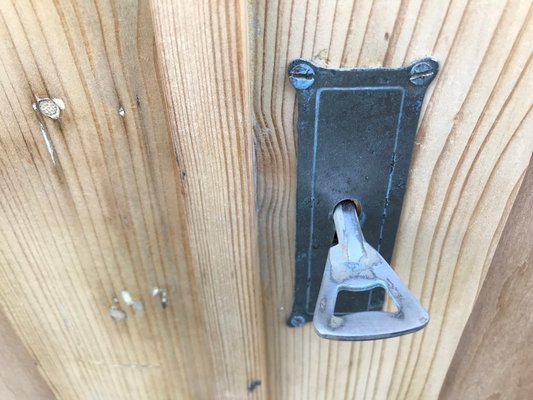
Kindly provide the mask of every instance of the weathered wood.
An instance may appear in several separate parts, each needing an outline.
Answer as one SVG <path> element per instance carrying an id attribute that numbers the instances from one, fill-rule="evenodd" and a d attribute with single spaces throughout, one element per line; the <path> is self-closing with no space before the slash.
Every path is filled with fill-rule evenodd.
<path id="1" fill-rule="evenodd" d="M 533 353 L 531 349 L 531 337 L 533 337 L 533 317 L 531 311 L 533 307 L 533 226 L 533 162 L 529 167 L 506 224 L 478 298 L 460 341 L 446 377 L 439 399 L 495 399 L 518 400 L 530 398 L 533 394 Z"/>
<path id="2" fill-rule="evenodd" d="M 195 191 L 207 215 L 210 208 L 220 212 L 219 231 L 207 228 L 214 220 L 197 220 L 194 228 L 186 214 L 191 207 L 189 180 L 195 184 L 217 168 L 224 170 L 224 163 L 212 164 L 212 168 L 186 172 L 177 166 L 156 66 L 153 30 L 148 2 L 70 1 L 47 2 L 3 1 L 0 10 L 0 85 L 2 92 L 0 122 L 0 300 L 11 323 L 35 358 L 58 399 L 125 399 L 213 398 L 233 381 L 231 367 L 255 376 L 251 361 L 244 362 L 245 355 L 260 354 L 257 347 L 241 338 L 243 329 L 252 337 L 256 320 L 243 293 L 252 292 L 253 274 L 242 267 L 253 261 L 253 223 L 241 216 L 249 211 L 251 194 L 237 195 L 225 204 L 212 202 L 205 184 L 205 200 Z M 129 314 L 125 321 L 113 321 L 108 314 L 113 300 L 123 289 L 144 302 L 144 312 L 136 311 L 121 300 L 119 307 Z M 57 121 L 31 110 L 37 96 L 63 99 L 66 107 Z M 151 296 L 156 285 L 168 291 L 168 306 L 163 308 L 159 299 Z M 249 172 L 235 170 L 236 179 L 228 182 L 245 185 L 251 181 Z M 222 347 L 228 358 L 228 373 L 220 375 Z M 38 122 L 41 118 L 54 149 L 46 145 Z M 200 255 L 194 242 L 205 228 L 200 246 L 211 250 Z M 240 392 L 247 391 L 244 373 L 236 373 Z M 214 182 L 211 191 L 230 190 Z M 234 241 L 225 240 L 232 228 L 234 233 Z M 234 138 L 231 144 L 240 145 L 244 139 Z M 229 352 L 234 350 L 237 357 L 232 361 Z M 212 328 L 224 326 L 219 332 Z"/>
<path id="3" fill-rule="evenodd" d="M 0 398 L 3 400 L 51 400 L 55 398 L 50 388 L 44 380 L 38 369 L 38 365 L 33 358 L 24 347 L 20 339 L 12 328 L 6 317 L 0 311 Z"/>
<path id="4" fill-rule="evenodd" d="M 173 0 L 152 0 L 152 7 L 161 68 L 161 76 L 167 101 L 175 148 L 183 179 L 185 217 L 194 267 L 191 272 L 201 284 L 196 293 L 204 301 L 205 329 L 209 340 L 214 374 L 207 383 L 217 389 L 213 398 L 241 399 L 248 398 L 252 389 L 255 398 L 268 398 L 266 383 L 258 386 L 257 381 L 266 381 L 266 364 L 256 228 L 253 151 L 253 133 L 251 121 L 250 86 L 248 51 L 248 16 L 247 1 L 191 0 L 177 2 Z"/>
<path id="5" fill-rule="evenodd" d="M 290 0 L 228 1 L 46 1 L 5 1 L 0 8 L 0 85 L 3 93 L 0 124 L 0 300 L 7 317 L 59 399 L 209 399 L 213 398 L 316 399 L 436 399 L 501 235 L 533 147 L 531 38 L 533 34 L 532 1 L 351 1 Z M 420 124 L 393 264 L 400 275 L 431 313 L 432 320 L 426 330 L 401 339 L 354 344 L 320 340 L 309 326 L 293 330 L 284 325 L 292 304 L 296 182 L 295 94 L 285 78 L 288 61 L 301 56 L 329 66 L 397 66 L 429 54 L 440 60 L 442 70 L 430 89 Z M 56 121 L 31 110 L 38 96 L 62 99 L 67 107 Z M 129 314 L 124 322 L 111 319 L 108 311 L 123 289 L 144 303 L 144 311 L 136 311 L 121 300 L 115 305 Z M 150 293 L 157 286 L 168 291 L 168 307 Z"/>
<path id="6" fill-rule="evenodd" d="M 255 132 L 257 147 L 257 190 L 259 213 L 259 245 L 266 318 L 270 390 L 273 399 L 435 399 L 438 394 L 506 220 L 533 145 L 532 92 L 528 84 L 533 78 L 531 60 L 532 14 L 530 1 L 385 1 L 263 1 L 256 2 L 250 20 L 255 56 L 253 61 Z M 351 67 L 398 66 L 430 54 L 440 61 L 443 69 L 429 91 L 421 119 L 393 261 L 397 272 L 430 311 L 431 320 L 426 330 L 400 339 L 356 344 L 331 342 L 319 339 L 310 327 L 290 329 L 284 325 L 292 304 L 296 179 L 295 92 L 286 79 L 286 66 L 293 58 L 304 57 L 325 65 Z"/>

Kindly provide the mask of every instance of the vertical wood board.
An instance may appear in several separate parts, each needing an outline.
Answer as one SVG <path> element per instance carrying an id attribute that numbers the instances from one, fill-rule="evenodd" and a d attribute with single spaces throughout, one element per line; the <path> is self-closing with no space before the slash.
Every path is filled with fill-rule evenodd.
<path id="1" fill-rule="evenodd" d="M 533 334 L 533 318 L 531 312 L 533 305 L 533 228 L 531 222 L 533 218 L 533 163 L 530 163 L 498 245 L 475 306 L 466 326 L 447 374 L 439 399 L 500 399 L 517 400 L 529 398 L 533 393 L 533 354 L 530 348 L 531 338 Z"/>
<path id="2" fill-rule="evenodd" d="M 191 1 L 153 0 L 151 4 L 160 59 L 161 78 L 167 103 L 177 159 L 183 179 L 185 214 L 195 274 L 200 285 L 197 293 L 204 301 L 205 327 L 210 345 L 216 391 L 214 398 L 240 399 L 249 398 L 253 394 L 254 398 L 268 398 L 266 383 L 255 387 L 253 392 L 247 388 L 253 381 L 266 382 L 266 361 L 258 257 L 254 186 L 253 141 L 251 118 L 248 49 L 248 10 L 246 1 Z"/>
<path id="3" fill-rule="evenodd" d="M 6 314 L 35 359 L 59 399 L 116 399 L 209 398 L 215 396 L 224 377 L 217 378 L 211 352 L 212 343 L 205 328 L 212 304 L 203 303 L 204 282 L 191 248 L 184 199 L 184 176 L 177 165 L 157 71 L 155 41 L 148 2 L 68 1 L 48 2 L 4 1 L 0 11 L 0 85 L 2 92 L 0 123 L 0 300 Z M 63 99 L 66 108 L 56 121 L 31 110 L 37 96 Z M 115 295 L 121 300 L 117 306 L 128 314 L 125 321 L 114 321 L 109 314 Z M 122 300 L 120 291 L 127 290 L 134 300 L 142 301 L 144 311 L 137 311 Z M 168 306 L 163 308 L 159 297 L 151 297 L 155 286 L 168 292 Z"/>
<path id="4" fill-rule="evenodd" d="M 533 147 L 532 93 L 528 86 L 533 74 L 531 63 L 532 14 L 530 1 L 361 1 L 304 1 L 258 1 L 250 18 L 251 36 L 254 41 L 254 121 L 257 161 L 257 198 L 259 213 L 259 246 L 266 319 L 270 388 L 274 399 L 431 399 L 436 398 L 490 262 Z M 360 343 L 329 342 L 318 338 L 310 327 L 290 329 L 284 325 L 292 305 L 294 252 L 296 176 L 296 111 L 295 92 L 288 82 L 286 67 L 291 60 L 302 57 L 329 67 L 397 67 L 428 55 L 436 57 L 443 68 L 429 90 L 420 121 L 402 215 L 392 264 L 403 280 L 429 310 L 432 320 L 423 331 L 398 339 Z"/>
<path id="5" fill-rule="evenodd" d="M 28 352 L 5 316 L 0 312 L 0 398 L 3 400 L 53 400 L 55 397 L 43 378 L 39 371 L 38 364 L 34 362 L 32 355 Z"/>

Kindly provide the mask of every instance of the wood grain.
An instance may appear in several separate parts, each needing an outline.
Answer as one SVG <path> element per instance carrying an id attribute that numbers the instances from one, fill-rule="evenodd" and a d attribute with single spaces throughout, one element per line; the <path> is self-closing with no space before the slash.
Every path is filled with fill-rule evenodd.
<path id="1" fill-rule="evenodd" d="M 533 335 L 533 318 L 531 314 L 533 303 L 533 228 L 531 222 L 533 218 L 533 164 L 531 162 L 506 224 L 475 306 L 464 331 L 447 374 L 439 399 L 502 399 L 517 400 L 530 398 L 533 393 L 533 354 L 530 348 L 530 339 Z"/>
<path id="2" fill-rule="evenodd" d="M 152 0 L 152 7 L 163 82 L 176 153 L 183 177 L 184 207 L 192 257 L 195 267 L 192 271 L 201 284 L 197 293 L 206 302 L 202 312 L 206 315 L 205 328 L 209 340 L 214 374 L 210 383 L 217 389 L 213 398 L 236 399 L 253 398 L 268 398 L 262 310 L 255 211 L 254 174 L 248 51 L 248 10 L 246 1 L 193 0 L 176 2 L 172 0 Z M 264 382 L 253 389 L 249 384 L 254 381 Z"/>
<path id="3" fill-rule="evenodd" d="M 267 331 L 268 367 L 271 396 L 276 399 L 436 399 L 493 254 L 533 147 L 533 94 L 528 85 L 533 77 L 531 58 L 531 39 L 533 35 L 532 2 L 516 0 L 502 1 L 342 1 L 263 1 L 256 1 L 250 20 L 254 52 L 254 120 L 257 160 L 257 187 L 259 243 Z M 305 57 L 323 65 L 348 67 L 399 66 L 430 54 L 440 61 L 442 69 L 429 91 L 421 118 L 393 261 L 397 272 L 430 311 L 431 321 L 426 330 L 400 339 L 352 344 L 325 341 L 317 338 L 310 325 L 296 330 L 284 326 L 292 304 L 296 181 L 295 92 L 286 79 L 286 66 L 294 58 Z"/>
<path id="4" fill-rule="evenodd" d="M 192 1 L 20 1 L 4 1 L 0 10 L 0 224 L 0 300 L 5 313 L 55 394 L 59 399 L 436 399 L 478 294 L 490 266 L 533 148 L 532 68 L 533 2 L 516 0 L 385 1 L 322 0 Z M 286 80 L 286 66 L 292 58 L 305 57 L 329 66 L 398 66 L 429 54 L 441 61 L 442 70 L 430 89 L 422 115 L 393 262 L 400 276 L 429 309 L 432 319 L 426 330 L 400 339 L 354 344 L 319 340 L 310 327 L 290 329 L 284 325 L 292 304 L 295 221 L 296 166 L 295 93 Z M 108 314 L 113 300 L 124 289 L 143 302 L 145 311 L 135 311 L 121 300 L 119 306 L 129 314 L 125 321 L 113 321 Z M 61 98 L 67 107 L 56 121 L 31 110 L 37 97 Z M 151 294 L 155 286 L 167 289 L 169 302 L 165 309 Z M 46 144 L 39 122 L 48 133 Z"/>
<path id="5" fill-rule="evenodd" d="M 155 58 L 156 51 L 149 3 L 132 1 L 3 1 L 0 10 L 0 85 L 1 89 L 0 132 L 0 300 L 6 314 L 59 399 L 190 399 L 215 398 L 221 389 L 238 383 L 238 393 L 246 393 L 246 378 L 261 377 L 252 360 L 244 360 L 244 355 L 261 354 L 254 345 L 255 315 L 243 299 L 243 293 L 252 292 L 253 274 L 239 269 L 253 260 L 253 223 L 234 221 L 249 210 L 251 195 L 239 195 L 223 204 L 209 200 L 213 193 L 234 188 L 218 185 L 207 187 L 193 199 L 220 211 L 219 231 L 206 229 L 214 220 L 198 220 L 193 228 L 186 214 L 192 206 L 190 182 L 196 183 L 224 164 L 211 163 L 212 168 L 186 172 L 177 165 Z M 113 321 L 108 314 L 114 298 L 124 289 L 144 303 L 144 312 L 138 312 L 121 301 L 120 307 L 129 314 L 125 321 Z M 66 108 L 57 121 L 36 114 L 31 107 L 37 96 L 63 99 Z M 222 375 L 221 341 L 239 356 L 227 362 L 228 370 Z M 165 309 L 151 294 L 155 286 L 168 290 L 168 305 Z M 56 152 L 53 160 L 38 126 L 41 118 Z M 224 184 L 247 185 L 252 180 L 245 170 Z M 221 241 L 230 231 L 241 236 Z M 238 146 L 243 141 L 233 134 L 232 143 Z M 240 339 L 246 329 L 250 343 Z M 199 255 L 198 246 L 207 251 Z M 224 329 L 212 330 L 220 324 Z"/>
<path id="6" fill-rule="evenodd" d="M 38 369 L 38 365 L 33 358 L 28 352 L 5 316 L 0 312 L 0 398 L 4 400 L 51 400 L 55 398 L 51 390 L 44 380 Z"/>

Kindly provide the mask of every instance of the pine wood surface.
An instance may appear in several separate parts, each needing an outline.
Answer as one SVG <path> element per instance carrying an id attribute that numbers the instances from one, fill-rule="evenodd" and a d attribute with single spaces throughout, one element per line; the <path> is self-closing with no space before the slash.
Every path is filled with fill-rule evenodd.
<path id="1" fill-rule="evenodd" d="M 154 24 L 160 58 L 160 69 L 177 158 L 183 178 L 184 208 L 195 272 L 201 285 L 197 295 L 204 299 L 205 328 L 209 339 L 213 374 L 205 383 L 216 390 L 211 398 L 236 399 L 269 399 L 266 372 L 266 355 L 260 285 L 257 230 L 255 214 L 254 174 L 248 51 L 248 9 L 246 1 L 191 0 L 187 1 L 152 0 Z"/>
<path id="2" fill-rule="evenodd" d="M 248 219 L 230 226 L 229 214 L 236 221 L 238 208 L 252 206 L 244 191 L 227 204 L 233 208 L 221 210 L 222 205 L 211 204 L 221 230 L 201 239 L 201 246 L 210 250 L 202 254 L 191 243 L 199 236 L 191 237 L 185 210 L 192 206 L 186 180 L 194 182 L 201 177 L 178 168 L 157 71 L 155 41 L 148 2 L 70 1 L 47 2 L 18 0 L 2 2 L 0 32 L 0 83 L 3 93 L 0 122 L 0 299 L 4 311 L 35 359 L 58 399 L 189 399 L 215 398 L 231 378 L 233 367 L 242 392 L 246 393 L 245 366 L 251 363 L 243 354 L 233 362 L 221 363 L 220 349 L 230 352 L 241 340 L 242 323 L 252 325 L 244 313 L 250 301 L 241 299 L 250 282 L 253 269 L 233 277 L 235 265 L 242 266 L 253 254 Z M 41 134 L 38 117 L 31 107 L 37 96 L 63 99 L 66 107 L 58 120 L 42 118 L 54 148 L 53 158 Z M 109 315 L 112 299 L 126 289 L 134 299 L 144 301 L 144 312 L 137 312 L 120 300 L 120 307 L 129 314 L 125 321 L 113 321 Z M 168 305 L 164 310 L 159 299 L 151 296 L 154 286 L 168 291 Z M 228 300 L 213 290 L 213 282 L 220 282 Z M 221 238 L 239 234 L 239 245 Z M 213 219 L 196 221 L 196 227 L 213 223 Z M 225 365 L 229 368 L 227 374 L 216 375 Z M 228 309 L 241 311 L 241 317 L 228 313 Z M 224 162 L 211 165 L 225 169 Z M 202 170 L 201 176 L 207 176 L 212 171 Z M 252 345 L 246 356 L 255 354 Z"/>
<path id="3" fill-rule="evenodd" d="M 50 388 L 41 375 L 32 356 L 27 350 L 3 313 L 0 313 L 0 398 L 3 400 L 52 400 L 55 398 Z"/>
<path id="4" fill-rule="evenodd" d="M 493 254 L 533 147 L 532 94 L 530 82 L 533 77 L 531 61 L 533 26 L 531 1 L 336 1 L 264 1 L 256 1 L 251 19 L 254 48 L 254 122 L 256 142 L 260 253 L 267 333 L 268 373 L 272 399 L 436 399 Z M 296 182 L 296 113 L 295 92 L 288 82 L 286 67 L 292 59 L 303 57 L 331 67 L 353 67 L 400 66 L 427 55 L 437 57 L 442 70 L 429 89 L 421 118 L 392 265 L 429 311 L 432 319 L 423 331 L 398 339 L 360 343 L 329 342 L 317 337 L 310 326 L 291 330 L 284 325 L 292 305 Z"/>
<path id="5" fill-rule="evenodd" d="M 62 399 L 436 399 L 490 264 L 533 149 L 532 68 L 533 6 L 528 0 L 384 1 L 321 0 L 193 1 L 5 1 L 0 8 L 0 85 L 3 90 L 0 125 L 0 305 L 56 397 Z M 397 272 L 430 311 L 431 321 L 424 331 L 398 339 L 353 344 L 320 340 L 309 326 L 293 330 L 284 325 L 293 301 L 296 171 L 295 90 L 287 83 L 287 63 L 301 56 L 323 65 L 353 67 L 400 66 L 428 54 L 438 58 L 442 69 L 428 92 L 421 118 L 393 262 Z M 123 289 L 145 304 L 141 313 L 120 301 L 119 307 L 129 313 L 126 321 L 115 321 L 108 316 L 112 301 Z M 37 96 L 63 99 L 66 107 L 57 121 L 40 116 L 31 109 Z M 168 307 L 150 294 L 155 286 L 168 291 Z M 41 133 L 40 119 L 48 134 L 48 146 Z"/>
<path id="6" fill-rule="evenodd" d="M 530 398 L 533 393 L 533 354 L 530 350 L 531 337 L 533 336 L 533 318 L 530 311 L 533 306 L 533 226 L 533 163 L 530 164 L 506 224 L 478 298 L 460 341 L 449 369 L 439 399 L 497 399 L 518 400 Z"/>

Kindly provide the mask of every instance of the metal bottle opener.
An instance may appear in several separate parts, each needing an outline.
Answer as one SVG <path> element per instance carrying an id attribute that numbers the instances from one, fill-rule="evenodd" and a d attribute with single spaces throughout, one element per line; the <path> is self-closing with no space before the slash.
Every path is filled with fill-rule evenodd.
<path id="1" fill-rule="evenodd" d="M 321 281 L 323 290 L 329 272 L 324 270 L 324 264 L 334 240 L 335 229 L 331 216 L 336 206 L 345 199 L 356 199 L 361 210 L 359 231 L 363 230 L 366 244 L 373 247 L 372 254 L 379 253 L 385 266 L 391 260 L 398 227 L 420 112 L 427 89 L 438 73 L 439 63 L 429 56 L 399 68 L 327 68 L 303 59 L 293 60 L 288 67 L 288 80 L 296 90 L 298 105 L 298 131 L 294 303 L 286 324 L 292 327 L 299 327 L 312 320 L 317 307 Z M 395 286 L 388 288 L 387 283 L 367 285 L 367 290 L 343 290 L 337 295 L 334 316 L 379 311 L 383 309 L 386 291 L 404 287 L 392 280 Z M 391 318 L 379 315 L 382 322 Z M 374 271 L 383 271 L 380 267 L 372 267 Z M 328 291 L 327 299 L 334 300 Z M 374 318 L 379 314 L 371 313 Z"/>
<path id="2" fill-rule="evenodd" d="M 429 314 L 413 295 L 403 284 L 391 267 L 377 251 L 364 240 L 355 205 L 352 201 L 343 201 L 335 208 L 333 216 L 338 240 L 338 244 L 330 248 L 319 293 L 313 321 L 316 332 L 324 338 L 339 340 L 371 340 L 388 338 L 414 332 L 424 327 L 429 321 Z M 397 307 L 398 312 L 374 311 L 363 311 L 354 313 L 337 315 L 334 308 L 340 291 L 364 291 L 378 287 L 383 287 Z"/>

